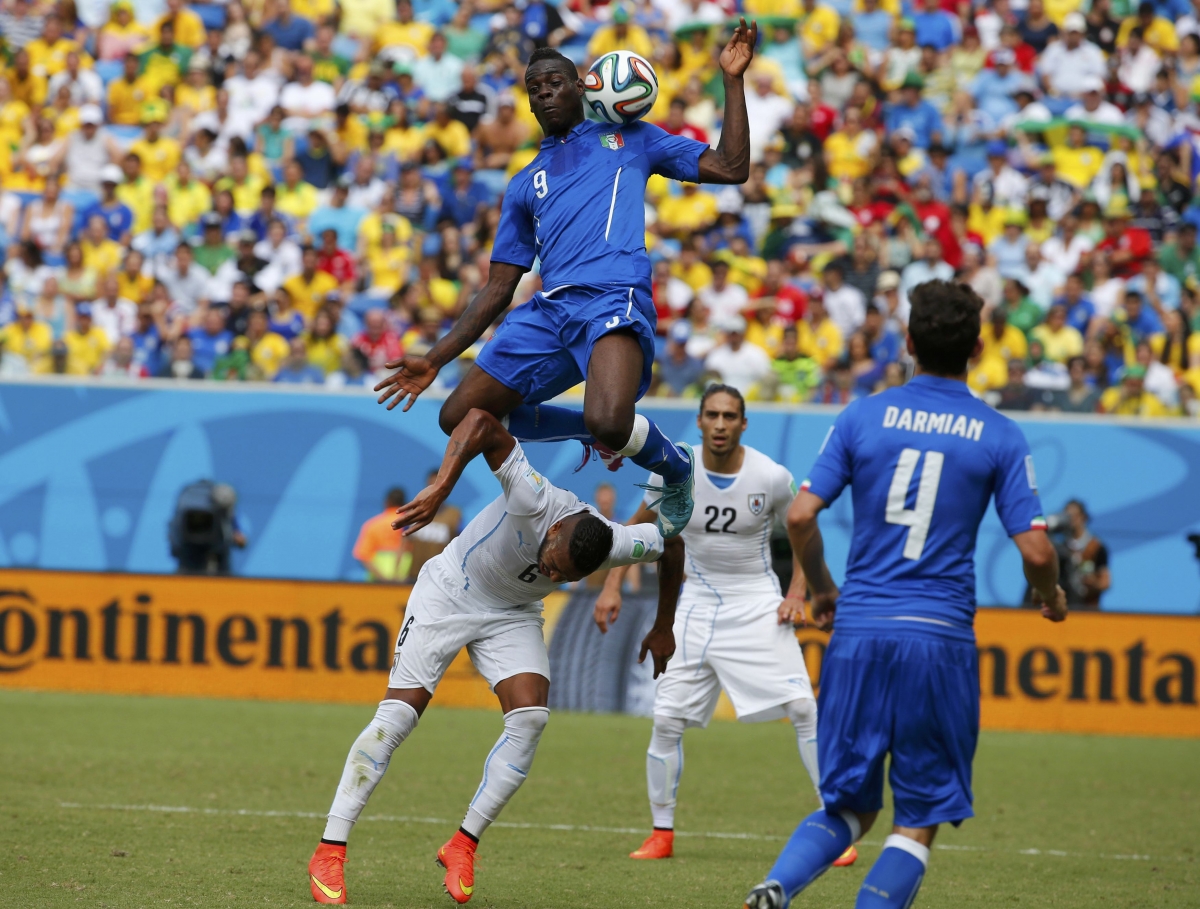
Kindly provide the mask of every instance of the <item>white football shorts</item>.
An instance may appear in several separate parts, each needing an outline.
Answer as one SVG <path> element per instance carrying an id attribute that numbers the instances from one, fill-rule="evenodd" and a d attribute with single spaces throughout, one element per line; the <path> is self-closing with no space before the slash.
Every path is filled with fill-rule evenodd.
<path id="1" fill-rule="evenodd" d="M 461 590 L 452 595 L 439 584 L 427 565 L 421 572 L 409 598 L 405 616 L 397 640 L 389 682 L 391 688 L 422 688 L 433 693 L 458 652 L 465 646 L 473 664 L 492 689 L 503 680 L 522 673 L 536 673 L 549 679 L 550 673 L 547 648 L 544 641 L 539 603 L 507 610 L 498 610 L 465 602 L 466 596 Z"/>
<path id="2" fill-rule="evenodd" d="M 768 604 L 763 601 L 723 603 L 681 603 L 675 622 L 676 653 L 657 685 L 654 715 L 683 719 L 690 726 L 706 726 L 711 719 L 722 688 L 726 691 L 740 722 L 761 722 L 784 717 L 783 705 L 798 698 L 813 698 L 813 691 L 800 647 L 791 624 L 779 625 L 776 610 L 782 598 L 775 597 Z"/>

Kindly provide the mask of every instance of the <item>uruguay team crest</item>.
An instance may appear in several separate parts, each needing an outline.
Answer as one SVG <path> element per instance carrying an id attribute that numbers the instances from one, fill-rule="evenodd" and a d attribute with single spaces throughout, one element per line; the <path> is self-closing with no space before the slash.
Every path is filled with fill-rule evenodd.
<path id="1" fill-rule="evenodd" d="M 747 495 L 749 511 L 756 516 L 760 515 L 766 507 L 767 497 L 765 493 L 755 493 Z"/>
<path id="2" fill-rule="evenodd" d="M 600 135 L 600 142 L 603 147 L 614 151 L 623 148 L 625 143 L 621 131 L 605 133 Z"/>

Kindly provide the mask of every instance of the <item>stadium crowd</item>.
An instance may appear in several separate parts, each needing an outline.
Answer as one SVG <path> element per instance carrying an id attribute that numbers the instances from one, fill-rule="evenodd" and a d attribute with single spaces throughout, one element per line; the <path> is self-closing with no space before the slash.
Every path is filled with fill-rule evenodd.
<path id="1" fill-rule="evenodd" d="M 959 276 L 986 301 L 982 356 L 971 364 L 970 387 L 999 408 L 1200 417 L 1200 197 L 1200 0 L 989 0 L 658 0 L 630 2 L 515 0 L 253 0 L 189 5 L 182 0 L 5 0 L 0 8 L 0 240 L 6 253 L 0 297 L 0 376 L 30 373 L 373 385 L 387 361 L 434 344 L 483 284 L 505 184 L 536 155 L 540 137 L 521 78 L 534 48 L 556 46 L 584 68 L 602 52 L 625 47 L 653 60 L 661 85 L 649 121 L 716 145 L 723 97 L 716 56 L 735 13 L 759 20 L 761 47 L 746 79 L 753 169 L 746 185 L 716 189 L 651 178 L 645 209 L 661 344 L 652 394 L 694 395 L 710 377 L 738 386 L 753 400 L 842 403 L 905 380 L 911 366 L 904 342 L 908 290 L 927 279 Z M 437 383 L 450 388 L 470 363 L 471 351 Z M 534 273 L 519 288 L 517 305 L 539 288 Z"/>

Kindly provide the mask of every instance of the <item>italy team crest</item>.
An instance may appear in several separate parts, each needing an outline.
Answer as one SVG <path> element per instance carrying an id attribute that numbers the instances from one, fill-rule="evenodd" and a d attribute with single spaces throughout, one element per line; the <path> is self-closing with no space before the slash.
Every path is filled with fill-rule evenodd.
<path id="1" fill-rule="evenodd" d="M 623 148 L 625 143 L 621 132 L 618 131 L 600 134 L 600 142 L 603 147 L 614 151 Z"/>
<path id="2" fill-rule="evenodd" d="M 756 516 L 760 515 L 766 507 L 767 497 L 765 493 L 754 493 L 748 495 L 748 506 L 751 513 Z"/>

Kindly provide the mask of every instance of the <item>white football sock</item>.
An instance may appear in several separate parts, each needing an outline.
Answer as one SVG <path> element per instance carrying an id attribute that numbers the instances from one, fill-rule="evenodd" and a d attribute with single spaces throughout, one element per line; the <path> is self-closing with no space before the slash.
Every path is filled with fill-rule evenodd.
<path id="1" fill-rule="evenodd" d="M 817 704 L 812 698 L 800 698 L 787 703 L 784 707 L 787 716 L 795 728 L 801 760 L 810 778 L 820 801 L 820 776 L 817 746 Z"/>
<path id="2" fill-rule="evenodd" d="M 478 839 L 517 791 L 525 780 L 531 767 L 539 740 L 549 718 L 549 709 L 544 707 L 526 707 L 512 710 L 504 716 L 505 726 L 504 732 L 489 754 L 484 767 L 483 779 L 471 803 L 462 825 L 465 831 Z"/>
<path id="3" fill-rule="evenodd" d="M 371 722 L 360 734 L 351 747 L 337 791 L 328 817 L 323 839 L 345 843 L 354 824 L 359 817 L 375 787 L 385 772 L 393 752 L 415 728 L 419 718 L 416 710 L 404 701 L 390 699 L 381 701 Z"/>
<path id="4" fill-rule="evenodd" d="M 615 453 L 626 457 L 631 457 L 641 452 L 646 443 L 649 434 L 650 426 L 649 419 L 640 414 L 636 414 L 631 435 L 625 446 Z"/>
<path id="5" fill-rule="evenodd" d="M 656 715 L 646 761 L 647 784 L 654 828 L 673 829 L 677 791 L 683 768 L 682 738 L 686 725 L 683 719 Z"/>

